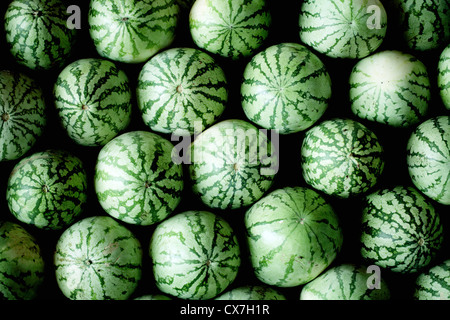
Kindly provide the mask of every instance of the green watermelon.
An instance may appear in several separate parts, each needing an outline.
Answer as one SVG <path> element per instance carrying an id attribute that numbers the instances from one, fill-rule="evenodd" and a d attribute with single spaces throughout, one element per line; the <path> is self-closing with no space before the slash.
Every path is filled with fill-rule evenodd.
<path id="1" fill-rule="evenodd" d="M 294 43 L 283 43 L 270 47 L 255 55 L 247 65 L 244 71 L 241 89 L 241 98 L 243 110 L 249 120 L 264 128 L 277 130 L 282 134 L 295 133 L 306 129 L 313 125 L 326 112 L 331 95 L 331 80 L 325 66 L 317 56 L 304 46 Z"/>
<path id="2" fill-rule="evenodd" d="M 407 146 L 407 164 L 409 173 L 412 180 L 417 189 L 432 199 L 444 205 L 450 205 L 450 116 L 443 115 L 429 119 L 420 124 L 413 132 L 410 137 Z"/>
<path id="3" fill-rule="evenodd" d="M 25 223 L 30 224 L 42 229 L 58 230 L 66 227 L 72 223 L 83 213 L 87 199 L 87 175 L 82 161 L 74 155 L 66 151 L 60 150 L 49 150 L 37 152 L 24 158 L 16 164 L 9 176 L 6 195 L 10 211 L 17 219 Z"/>
<path id="4" fill-rule="evenodd" d="M 127 75 L 112 62 L 107 60 L 94 58 L 76 60 L 64 68 L 57 78 L 54 87 L 55 104 L 62 124 L 70 138 L 78 144 L 84 146 L 101 146 L 105 144 L 121 132 L 126 129 L 131 119 L 131 90 Z"/>
<path id="5" fill-rule="evenodd" d="M 0 70 L 0 161 L 17 160 L 26 154 L 35 144 L 38 139 L 42 134 L 47 122 L 46 111 L 46 105 L 42 90 L 36 82 L 31 78 L 22 73 Z"/>
<path id="6" fill-rule="evenodd" d="M 264 43 L 269 34 L 269 30 L 271 25 L 271 15 L 265 0 L 197 0 L 192 6 L 189 17 L 189 26 L 192 39 L 198 47 L 211 53 L 235 60 L 253 55 Z"/>
<path id="7" fill-rule="evenodd" d="M 173 145 L 166 139 L 152 132 L 140 131 L 133 131 L 122 134 L 111 141 L 100 150 L 95 168 L 94 185 L 99 202 L 105 211 L 113 217 L 130 224 L 147 225 L 154 224 L 164 219 L 173 212 L 180 202 L 184 184 L 183 177 L 183 169 L 181 164 L 175 164 L 172 160 Z"/>
<path id="8" fill-rule="evenodd" d="M 393 50 L 387 50 L 372 55 L 359 61 L 352 69 L 350 77 L 350 92 L 351 110 L 357 117 L 384 124 L 394 127 L 410 127 L 422 121 L 428 110 L 431 97 L 430 88 L 430 81 L 426 66 L 415 57 L 409 54 Z"/>
<path id="9" fill-rule="evenodd" d="M 35 299 L 44 281 L 45 262 L 41 254 L 40 247 L 36 240 L 28 231 L 18 224 L 7 221 L 0 221 L 0 300 L 28 300 Z"/>
<path id="10" fill-rule="evenodd" d="M 228 87 L 224 72 L 211 56 L 197 49 L 189 48 L 172 48 L 158 54 L 152 58 L 145 64 L 140 72 L 137 85 L 137 101 L 143 120 L 152 130 L 163 133 L 171 133 L 177 135 L 190 135 L 197 131 L 202 131 L 207 127 L 216 122 L 223 112 L 228 100 Z M 197 123 L 198 128 L 194 128 Z"/>
<path id="11" fill-rule="evenodd" d="M 140 63 L 147 60 L 159 51 L 167 47 L 173 42 L 178 21 L 179 7 L 176 0 L 133 0 L 129 1 L 113 0 L 91 0 L 88 15 L 89 30 L 92 40 L 99 55 L 105 58 L 126 63 Z"/>
<path id="12" fill-rule="evenodd" d="M 361 254 L 364 259 L 390 271 L 404 274 L 420 272 L 430 264 L 442 246 L 443 240 L 443 226 L 438 213 L 431 202 L 421 195 L 417 189 L 407 186 L 397 186 L 392 188 L 380 189 L 367 196 L 363 206 L 361 236 Z"/>
<path id="13" fill-rule="evenodd" d="M 436 265 L 420 274 L 416 279 L 415 284 L 414 299 L 419 300 L 450 300 L 450 258 Z"/>
<path id="14" fill-rule="evenodd" d="M 342 264 L 329 269 L 307 284 L 301 289 L 300 300 L 386 300 L 390 299 L 390 291 L 386 283 L 383 278 L 371 279 L 374 276 L 366 266 L 350 264 Z"/>
<path id="15" fill-rule="evenodd" d="M 378 0 L 307 0 L 302 3 L 299 18 L 299 32 L 301 41 L 319 52 L 333 58 L 340 58 L 359 59 L 367 56 L 379 48 L 385 37 L 387 29 L 387 15 L 383 4 Z"/>
<path id="16" fill-rule="evenodd" d="M 442 52 L 439 58 L 438 65 L 438 74 L 437 83 L 440 95 L 444 105 L 446 109 L 450 110 L 450 43 Z"/>
<path id="17" fill-rule="evenodd" d="M 246 121 L 238 119 L 227 119 L 212 126 L 198 136 L 192 143 L 188 152 L 188 158 L 190 162 L 188 169 L 193 192 L 199 197 L 204 204 L 211 208 L 228 209 L 235 209 L 245 207 L 257 201 L 272 186 L 278 167 L 278 156 L 271 142 L 265 133 Z"/>
<path id="18" fill-rule="evenodd" d="M 343 235 L 337 214 L 331 206 L 322 196 L 312 189 L 301 187 L 286 187 L 281 189 L 276 189 L 258 201 L 246 211 L 244 220 L 251 263 L 256 277 L 265 284 L 281 287 L 292 287 L 304 284 L 314 279 L 332 263 L 340 251 L 343 241 Z"/>
<path id="19" fill-rule="evenodd" d="M 77 29 L 73 28 L 68 28 L 67 23 L 69 16 L 66 11 L 67 9 L 64 3 L 59 0 L 13 0 L 9 5 L 5 15 L 5 21 L 6 40 L 10 48 L 10 52 L 18 63 L 35 70 L 47 70 L 61 67 L 68 59 L 74 45 L 77 33 Z"/>
<path id="20" fill-rule="evenodd" d="M 143 295 L 136 298 L 133 300 L 172 300 L 172 298 L 168 296 L 161 294 L 145 294 L 147 295 Z"/>
<path id="21" fill-rule="evenodd" d="M 305 135 L 301 147 L 301 165 L 304 181 L 314 188 L 327 194 L 342 198 L 350 198 L 367 192 L 376 185 L 384 169 L 384 151 L 376 135 L 364 125 L 352 119 L 336 118 L 326 120 L 308 130 Z"/>
<path id="22" fill-rule="evenodd" d="M 264 285 L 247 285 L 235 288 L 224 293 L 217 297 L 215 300 L 286 300 L 285 296 L 277 290 L 271 287 Z"/>
<path id="23" fill-rule="evenodd" d="M 125 300 L 134 292 L 141 278 L 142 270 L 142 249 L 139 240 L 125 227 L 109 216 L 92 216 L 79 221 L 68 228 L 63 232 L 57 242 L 54 257 L 54 266 L 57 283 L 62 293 L 71 300 Z"/>
<path id="24" fill-rule="evenodd" d="M 211 299 L 222 293 L 235 279 L 240 265 L 240 248 L 235 234 L 229 223 L 219 216 L 207 211 L 186 211 L 173 216 L 157 225 L 151 239 L 149 249 L 153 267 L 153 272 L 157 287 L 164 293 L 183 299 L 202 300 Z"/>

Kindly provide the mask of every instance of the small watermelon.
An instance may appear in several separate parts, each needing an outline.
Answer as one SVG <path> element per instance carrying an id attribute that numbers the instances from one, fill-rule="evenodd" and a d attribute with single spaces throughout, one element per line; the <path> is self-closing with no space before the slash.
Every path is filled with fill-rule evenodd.
<path id="1" fill-rule="evenodd" d="M 440 95 L 446 109 L 450 111 L 450 43 L 442 52 L 439 59 L 438 64 L 438 75 L 437 82 Z"/>
<path id="2" fill-rule="evenodd" d="M 418 276 L 416 280 L 415 285 L 414 299 L 419 300 L 450 300 L 450 258 L 436 265 L 425 271 Z"/>
<path id="3" fill-rule="evenodd" d="M 224 293 L 217 297 L 215 300 L 286 300 L 285 296 L 277 290 L 269 286 L 263 285 L 247 285 L 235 288 Z"/>

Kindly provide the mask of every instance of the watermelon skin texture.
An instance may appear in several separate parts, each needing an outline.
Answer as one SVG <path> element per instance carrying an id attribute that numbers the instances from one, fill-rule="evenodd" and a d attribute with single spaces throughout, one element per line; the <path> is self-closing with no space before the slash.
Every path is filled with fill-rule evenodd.
<path id="1" fill-rule="evenodd" d="M 428 269 L 423 272 L 416 278 L 415 285 L 415 289 L 413 298 L 417 300 L 450 300 L 450 258 Z"/>
<path id="2" fill-rule="evenodd" d="M 186 211 L 175 215 L 157 225 L 150 241 L 149 251 L 153 266 L 153 272 L 158 289 L 167 294 L 181 299 L 200 300 L 212 299 L 222 293 L 235 279 L 241 263 L 239 244 L 233 230 L 226 220 L 217 215 L 207 211 Z"/>
<path id="3" fill-rule="evenodd" d="M 128 76 L 112 62 L 104 59 L 92 58 L 76 60 L 64 68 L 58 76 L 53 89 L 56 108 L 63 127 L 74 142 L 82 146 L 102 146 L 127 128 L 131 120 L 131 112 L 132 108 L 131 101 L 132 96 Z"/>
<path id="4" fill-rule="evenodd" d="M 130 297 L 136 289 L 141 278 L 142 270 L 142 258 L 143 254 L 140 242 L 131 231 L 109 216 L 91 216 L 79 221 L 68 228 L 63 232 L 57 242 L 54 257 L 54 265 L 57 284 L 62 293 L 71 300 L 124 300 Z"/>
<path id="5" fill-rule="evenodd" d="M 301 289 L 300 300 L 386 300 L 390 300 L 390 291 L 387 284 L 383 278 L 378 279 L 380 288 L 368 288 L 374 284 L 369 280 L 373 273 L 367 272 L 367 267 L 351 264 L 342 264 L 329 269 L 307 284 Z"/>
<path id="6" fill-rule="evenodd" d="M 44 281 L 45 262 L 41 253 L 40 247 L 33 235 L 20 225 L 16 223 L 8 221 L 0 221 L 0 300 L 31 300 L 37 298 L 40 288 Z"/>
<path id="7" fill-rule="evenodd" d="M 214 299 L 216 300 L 286 300 L 286 297 L 275 289 L 271 287 L 263 285 L 247 285 L 238 287 L 228 291 Z"/>
<path id="8" fill-rule="evenodd" d="M 66 12 L 67 8 L 60 0 L 15 0 L 10 3 L 5 15 L 5 22 L 6 40 L 10 47 L 10 52 L 18 63 L 34 70 L 44 70 L 56 69 L 60 67 L 66 62 L 69 57 L 76 40 L 77 30 L 68 28 L 67 23 L 68 16 Z"/>
<path id="9" fill-rule="evenodd" d="M 319 0 L 308 0 L 303 2 L 300 10 L 299 19 L 299 32 L 301 41 L 324 55 L 334 58 L 360 59 L 369 55 L 379 48 L 385 38 L 387 27 L 387 15 L 383 4 L 377 0 L 343 0 L 339 1 Z"/>
<path id="10" fill-rule="evenodd" d="M 344 198 L 349 198 L 361 195 L 367 192 L 376 185 L 384 169 L 384 151 L 376 135 L 360 122 L 345 118 L 334 118 L 320 123 L 307 131 L 301 146 L 301 165 L 303 177 L 306 183 L 315 189 L 335 197 Z"/>
<path id="11" fill-rule="evenodd" d="M 224 71 L 211 56 L 200 50 L 192 48 L 172 48 L 158 54 L 149 60 L 143 67 L 139 75 L 137 87 L 137 99 L 144 123 L 152 130 L 162 133 L 169 133 L 177 135 L 191 135 L 202 131 L 217 121 L 224 111 L 228 100 L 228 86 Z"/>
<path id="12" fill-rule="evenodd" d="M 440 250 L 443 242 L 443 226 L 438 213 L 435 209 L 432 202 L 427 199 L 415 188 L 408 186 L 397 186 L 392 188 L 380 189 L 367 196 L 362 212 L 361 255 L 365 260 L 396 273 L 409 274 L 420 272 L 430 264 Z"/>
<path id="13" fill-rule="evenodd" d="M 338 217 L 331 206 L 322 196 L 312 189 L 301 187 L 286 187 L 281 189 L 276 189 L 258 201 L 246 211 L 244 220 L 251 263 L 256 277 L 265 284 L 281 287 L 292 287 L 304 284 L 314 279 L 332 263 L 339 253 L 343 243 L 343 236 Z"/>
<path id="14" fill-rule="evenodd" d="M 171 157 L 173 146 L 168 140 L 152 132 L 140 131 L 133 131 L 122 134 L 111 141 L 100 150 L 95 168 L 94 185 L 98 200 L 105 211 L 113 217 L 127 223 L 141 225 L 150 225 L 160 222 L 173 212 L 180 202 L 184 184 L 182 166 L 173 162 Z"/>
<path id="15" fill-rule="evenodd" d="M 199 48 L 220 56 L 234 60 L 242 59 L 253 55 L 265 42 L 269 34 L 269 30 L 272 22 L 271 15 L 265 0 L 200 0 L 193 3 L 189 17 L 189 26 L 192 39 Z"/>
<path id="16" fill-rule="evenodd" d="M 87 198 L 88 179 L 83 162 L 76 156 L 66 151 L 60 150 L 47 150 L 34 153 L 18 162 L 10 174 L 7 185 L 6 196 L 10 211 L 20 221 L 45 230 L 60 230 L 73 223 L 84 211 Z"/>
<path id="17" fill-rule="evenodd" d="M 0 161 L 4 161 L 17 160 L 26 154 L 35 144 L 42 134 L 47 123 L 46 112 L 47 109 L 42 90 L 34 80 L 23 73 L 1 70 L 0 73 Z"/>
<path id="18" fill-rule="evenodd" d="M 88 18 L 89 28 L 90 35 L 97 50 L 98 54 L 104 58 L 124 63 L 140 63 L 145 61 L 161 50 L 171 45 L 174 39 L 178 22 L 179 8 L 177 1 L 173 0 L 134 0 L 130 1 L 110 0 L 94 0 L 90 2 Z"/>
<path id="19" fill-rule="evenodd" d="M 143 295 L 136 298 L 133 300 L 172 300 L 172 298 L 166 295 L 160 294 L 146 294 L 148 295 Z"/>
<path id="20" fill-rule="evenodd" d="M 437 83 L 440 95 L 443 103 L 446 109 L 450 111 L 450 43 L 442 52 L 439 58 L 438 65 L 438 74 Z"/>
<path id="21" fill-rule="evenodd" d="M 306 47 L 295 43 L 283 43 L 270 47 L 255 55 L 245 68 L 241 88 L 241 100 L 243 109 L 248 119 L 263 128 L 275 130 L 282 134 L 294 133 L 305 130 L 315 124 L 328 108 L 328 104 L 331 97 L 331 80 L 326 68 L 320 59 Z"/>
<path id="22" fill-rule="evenodd" d="M 407 145 L 407 164 L 410 177 L 416 188 L 430 198 L 444 205 L 450 205 L 450 116 L 441 115 L 437 117 L 431 118 L 423 122 L 414 130 L 409 139 Z"/>
<path id="23" fill-rule="evenodd" d="M 423 120 L 428 110 L 431 97 L 431 89 L 429 76 L 426 66 L 419 60 L 410 54 L 394 50 L 386 50 L 372 55 L 360 61 L 353 67 L 350 77 L 350 92 L 351 110 L 357 117 L 399 128 L 410 128 Z"/>

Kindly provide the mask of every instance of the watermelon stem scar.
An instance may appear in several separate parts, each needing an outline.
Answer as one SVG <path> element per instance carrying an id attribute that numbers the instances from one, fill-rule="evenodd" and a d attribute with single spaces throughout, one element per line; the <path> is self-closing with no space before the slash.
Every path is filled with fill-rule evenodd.
<path id="1" fill-rule="evenodd" d="M 10 115 L 8 113 L 4 113 L 3 115 L 2 113 L 2 120 L 5 122 L 9 120 L 10 119 Z"/>

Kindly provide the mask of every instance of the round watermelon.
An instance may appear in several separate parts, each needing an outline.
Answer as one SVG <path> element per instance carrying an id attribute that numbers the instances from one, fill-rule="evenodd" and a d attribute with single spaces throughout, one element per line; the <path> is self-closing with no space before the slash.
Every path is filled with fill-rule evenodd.
<path id="1" fill-rule="evenodd" d="M 420 124 L 413 132 L 410 137 L 407 146 L 407 165 L 410 177 L 417 189 L 432 199 L 444 205 L 450 205 L 450 116 L 443 115 L 429 119 Z"/>
<path id="2" fill-rule="evenodd" d="M 173 216 L 157 225 L 151 239 L 149 249 L 153 267 L 153 272 L 157 287 L 164 293 L 183 299 L 202 300 L 211 299 L 222 293 L 235 279 L 240 265 L 240 248 L 235 234 L 229 223 L 219 216 L 207 211 L 186 211 Z"/>
<path id="3" fill-rule="evenodd" d="M 450 258 L 436 265 L 421 273 L 416 279 L 415 284 L 414 299 L 419 300 L 450 300 Z"/>
<path id="4" fill-rule="evenodd" d="M 7 221 L 0 221 L 0 300 L 29 300 L 37 298 L 38 293 L 44 281 L 45 262 L 41 253 L 40 247 L 36 240 L 28 231 L 18 224 Z"/>
<path id="5" fill-rule="evenodd" d="M 189 26 L 192 39 L 198 47 L 211 53 L 235 60 L 253 55 L 264 43 L 269 34 L 269 30 L 271 25 L 271 15 L 265 0 L 255 0 L 251 1 L 241 0 L 197 0 L 192 6 L 189 17 Z"/>
<path id="6" fill-rule="evenodd" d="M 68 59 L 74 45 L 77 33 L 77 29 L 73 28 L 68 28 L 67 23 L 68 16 L 66 12 L 67 8 L 63 2 L 59 0 L 15 0 L 10 2 L 4 18 L 5 26 L 6 38 L 11 53 L 18 63 L 35 70 L 47 70 L 61 67 Z"/>
<path id="7" fill-rule="evenodd" d="M 158 54 L 152 58 L 145 64 L 140 72 L 137 85 L 137 101 L 143 120 L 148 127 L 154 131 L 179 135 L 189 135 L 200 132 L 217 121 L 224 111 L 228 100 L 228 86 L 224 72 L 211 56 L 198 49 L 190 48 L 172 48 Z"/>
<path id="8" fill-rule="evenodd" d="M 292 287 L 304 284 L 314 279 L 332 263 L 340 251 L 343 241 L 343 235 L 337 214 L 326 200 L 319 194 L 312 189 L 301 187 L 287 187 L 273 191 L 258 201 L 247 210 L 244 221 L 251 262 L 256 277 L 265 284 L 281 287 Z"/>
<path id="9" fill-rule="evenodd" d="M 384 169 L 384 151 L 376 135 L 364 125 L 352 119 L 336 118 L 324 121 L 310 129 L 306 133 L 301 146 L 301 165 L 304 181 L 314 188 L 327 194 L 342 198 L 347 198 L 357 196 L 367 192 L 376 185 Z"/>
<path id="10" fill-rule="evenodd" d="M 443 103 L 446 109 L 450 111 L 450 44 L 441 52 L 438 63 L 438 74 L 437 83 L 439 92 Z"/>
<path id="11" fill-rule="evenodd" d="M 127 75 L 112 62 L 107 60 L 94 58 L 76 60 L 64 68 L 57 78 L 54 87 L 54 95 L 55 103 L 62 125 L 70 138 L 78 144 L 84 146 L 101 146 L 105 144 L 121 132 L 126 129 L 131 119 L 131 90 Z"/>
<path id="12" fill-rule="evenodd" d="M 380 189 L 367 196 L 363 206 L 361 234 L 361 254 L 364 259 L 390 271 L 404 274 L 420 272 L 430 264 L 442 246 L 443 240 L 443 225 L 438 214 L 431 201 L 427 200 L 418 190 L 412 187 L 397 186 L 392 188 Z"/>
<path id="13" fill-rule="evenodd" d="M 247 285 L 238 287 L 228 291 L 215 298 L 215 300 L 286 300 L 285 296 L 277 290 L 269 286 L 263 285 Z"/>
<path id="14" fill-rule="evenodd" d="M 36 82 L 36 81 L 22 73 L 0 70 L 0 161 L 17 160 L 26 154 L 35 144 L 38 139 L 42 134 L 47 122 L 46 111 L 46 105 L 42 90 Z"/>
<path id="15" fill-rule="evenodd" d="M 63 232 L 57 242 L 54 257 L 54 266 L 57 283 L 62 293 L 71 300 L 127 300 L 136 289 L 142 273 L 142 250 L 139 240 L 125 227 L 109 216 L 92 216 L 79 221 L 68 228 Z"/>
<path id="16" fill-rule="evenodd" d="M 59 150 L 48 150 L 37 152 L 24 158 L 16 164 L 9 176 L 6 193 L 7 202 L 11 213 L 19 220 L 25 223 L 30 224 L 42 229 L 58 230 L 66 227 L 72 223 L 83 213 L 87 199 L 87 176 L 84 165 L 80 159 L 67 151 Z"/>
<path id="17" fill-rule="evenodd" d="M 430 79 L 425 65 L 415 57 L 409 54 L 393 50 L 387 50 L 372 55 L 359 61 L 352 69 L 350 77 L 350 92 L 351 110 L 358 117 L 394 127 L 410 127 L 422 121 L 428 110 L 431 97 Z"/>
<path id="18" fill-rule="evenodd" d="M 113 217 L 128 223 L 142 225 L 150 225 L 161 221 L 171 214 L 181 201 L 181 194 L 184 186 L 182 165 L 172 162 L 172 155 L 173 145 L 166 139 L 152 132 L 140 131 L 133 131 L 122 134 L 111 141 L 100 150 L 95 168 L 94 185 L 99 202 L 105 211 Z"/>
<path id="19" fill-rule="evenodd" d="M 315 54 L 302 45 L 294 43 L 283 43 L 270 47 L 255 55 L 247 65 L 244 71 L 241 89 L 241 98 L 243 110 L 248 119 L 263 128 L 275 130 L 282 134 L 295 133 L 306 129 L 316 123 L 326 110 L 331 96 L 331 80 L 325 66 Z"/>
<path id="20" fill-rule="evenodd" d="M 367 56 L 379 48 L 385 37 L 387 29 L 387 15 L 383 4 L 378 0 L 307 0 L 302 3 L 299 18 L 299 28 L 300 38 L 302 42 L 319 52 L 333 58 L 340 58 L 359 59 Z"/>
<path id="21" fill-rule="evenodd" d="M 179 7 L 176 0 L 133 0 L 129 1 L 113 0 L 91 0 L 88 15 L 89 30 L 92 40 L 99 55 L 105 58 L 126 63 L 140 63 L 147 60 L 159 51 L 169 46 L 173 42 L 178 21 Z"/>

